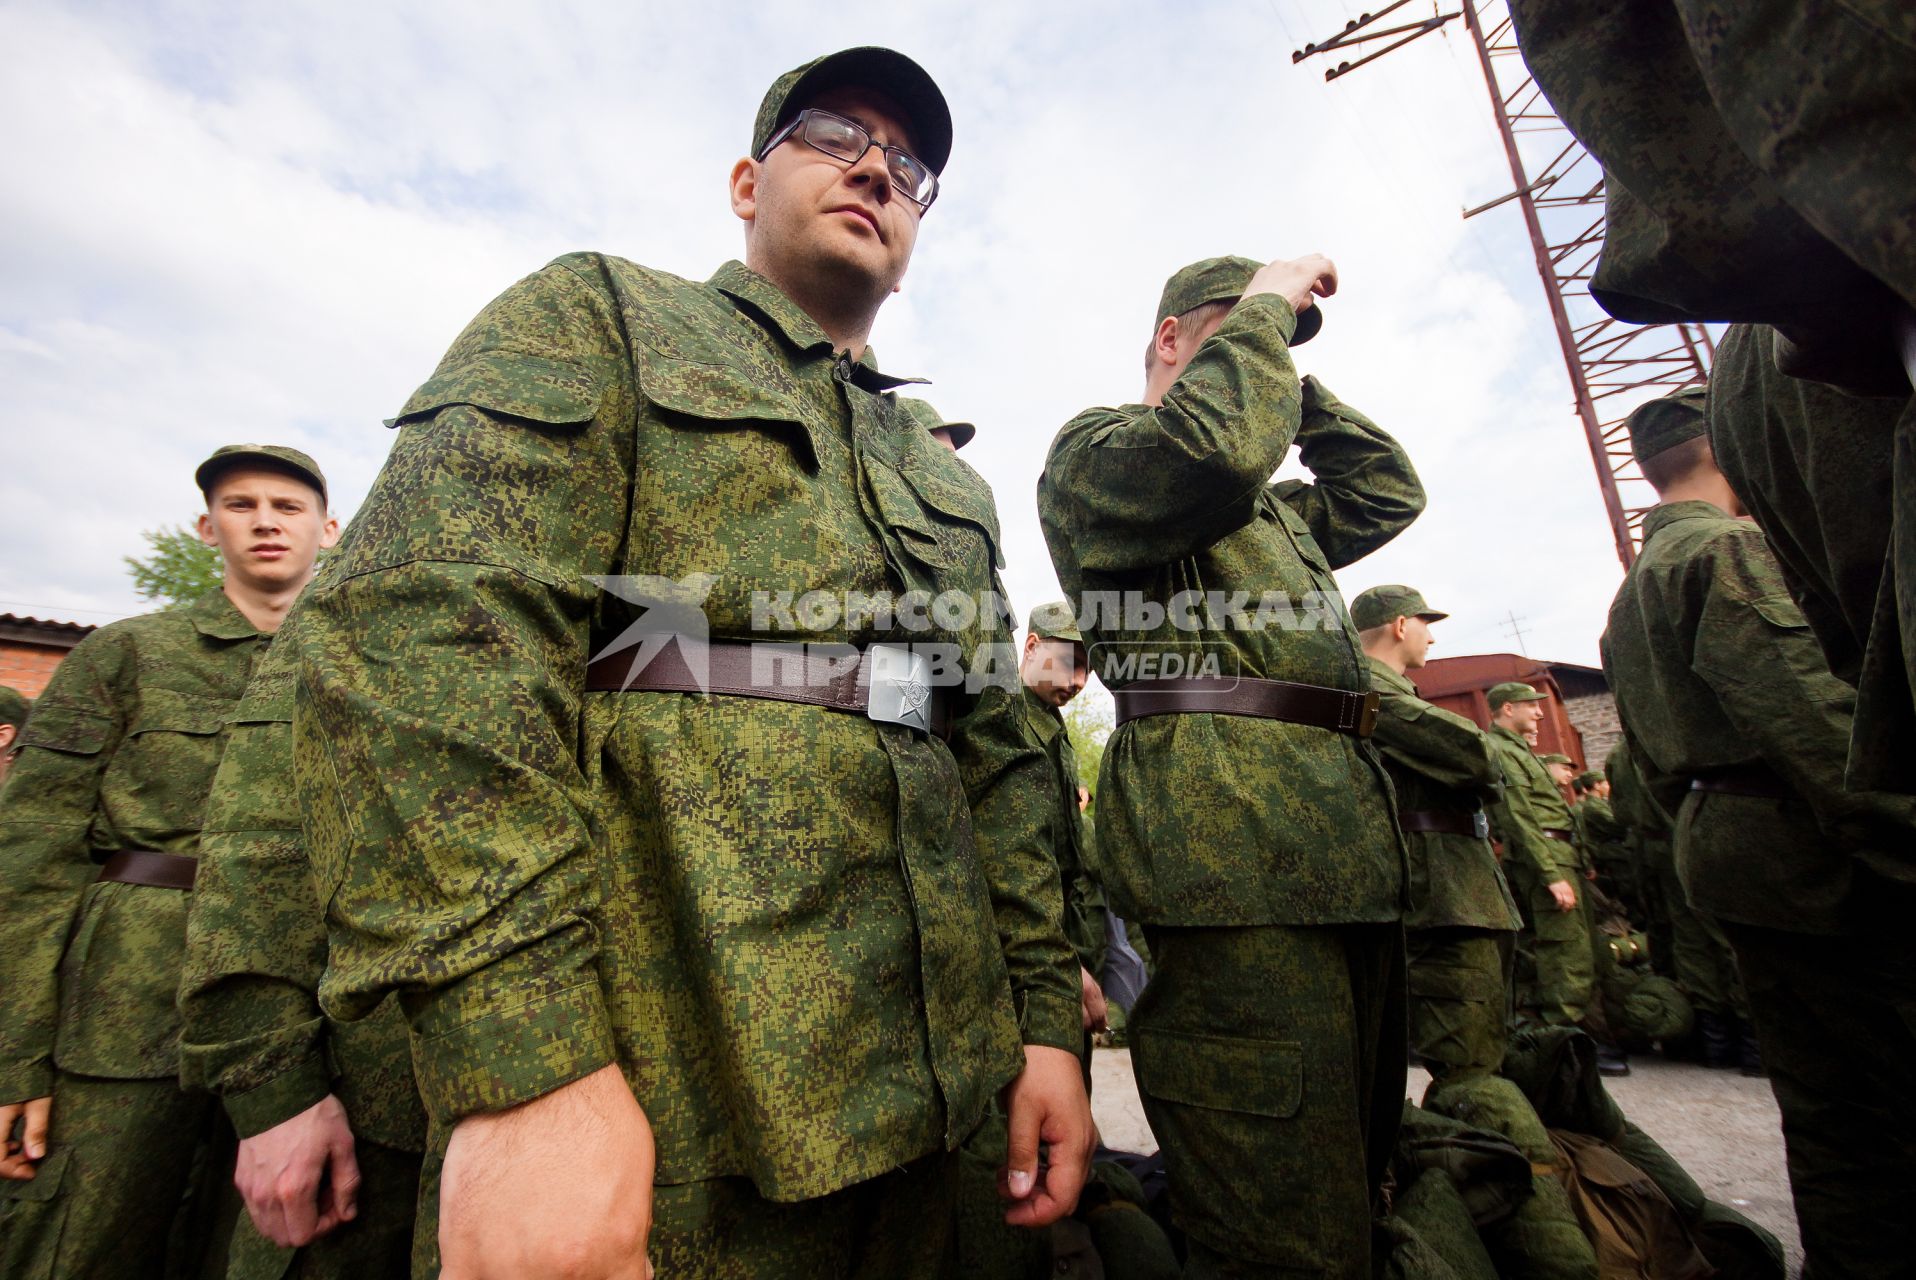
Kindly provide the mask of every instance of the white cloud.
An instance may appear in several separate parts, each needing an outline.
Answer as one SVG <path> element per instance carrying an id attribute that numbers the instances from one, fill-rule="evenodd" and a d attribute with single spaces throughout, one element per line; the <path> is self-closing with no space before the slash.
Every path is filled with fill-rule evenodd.
<path id="1" fill-rule="evenodd" d="M 1497 622 L 1508 609 L 1526 618 L 1532 653 L 1587 663 L 1619 572 L 1520 225 L 1510 207 L 1464 224 L 1458 212 L 1508 188 L 1484 90 L 1463 32 L 1428 39 L 1331 86 L 1289 50 L 1343 24 L 1341 5 L 862 4 L 836 7 L 306 3 L 71 7 L 23 2 L 0 10 L 0 149 L 10 162 L 0 199 L 0 399 L 8 465 L 0 476 L 0 609 L 136 611 L 119 557 L 139 549 L 139 530 L 192 514 L 191 466 L 221 442 L 273 438 L 311 449 L 328 469 L 342 511 L 362 497 L 390 442 L 380 427 L 485 299 L 560 251 L 595 247 L 700 277 L 740 248 L 722 188 L 770 76 L 842 41 L 890 42 L 924 60 L 953 100 L 958 146 L 910 276 L 874 336 L 889 368 L 933 377 L 931 400 L 982 427 L 967 455 L 998 491 L 1019 605 L 1055 594 L 1031 495 L 1050 435 L 1081 407 L 1136 398 L 1140 354 L 1162 278 L 1182 262 L 1219 252 L 1332 254 L 1345 281 L 1302 365 L 1406 441 L 1432 493 L 1431 511 L 1395 544 L 1346 573 L 1346 589 L 1408 579 L 1457 614 L 1442 636 L 1452 653 L 1509 648 Z"/>

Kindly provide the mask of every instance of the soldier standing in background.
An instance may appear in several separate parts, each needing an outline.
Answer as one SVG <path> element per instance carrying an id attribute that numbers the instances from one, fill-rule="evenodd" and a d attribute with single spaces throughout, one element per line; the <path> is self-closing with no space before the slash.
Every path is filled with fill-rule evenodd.
<path id="1" fill-rule="evenodd" d="M 1713 460 L 1700 396 L 1691 391 L 1642 405 L 1627 420 L 1633 453 L 1660 497 L 1644 523 L 1644 548 L 1614 600 L 1602 646 L 1605 669 L 1643 776 L 1666 810 L 1676 812 L 1677 863 L 1692 906 L 1722 923 L 1742 967 L 1783 1125 L 1807 1274 L 1861 1276 L 1907 1274 L 1910 1252 L 1895 1224 L 1916 1197 L 1916 974 L 1907 925 L 1916 908 L 1916 817 L 1907 798 L 1843 791 L 1854 692 L 1831 674 L 1801 612 L 1789 599 L 1772 553 Z"/>
<path id="2" fill-rule="evenodd" d="M 440 1175 L 426 1162 L 445 1280 L 551 1272 L 619 1277 L 700 1275 L 718 1270 L 873 1277 L 933 1272 L 949 1254 L 961 1144 L 998 1095 L 1009 1117 L 1008 1218 L 1041 1227 L 1071 1210 L 1091 1152 L 1090 1116 L 1080 1077 L 1081 992 L 1043 829 L 1047 761 L 1024 732 L 1000 584 L 998 515 L 976 477 L 901 407 L 867 347 L 876 314 L 901 281 L 951 147 L 950 110 L 924 69 L 890 49 L 835 53 L 779 77 L 766 94 L 728 188 L 747 252 L 702 285 L 603 254 L 570 254 L 514 285 L 481 312 L 395 419 L 401 432 L 332 573 L 302 611 L 294 752 L 311 858 L 330 907 L 322 1007 L 350 1020 L 402 990 Z"/>
<path id="3" fill-rule="evenodd" d="M 315 893 L 294 782 L 292 728 L 300 611 L 289 616 L 230 719 L 231 731 L 209 794 L 180 986 L 182 1081 L 220 1096 L 240 1139 L 233 1180 L 246 1220 L 230 1223 L 226 1280 L 352 1280 L 409 1274 L 426 1118 L 418 1096 L 405 1021 L 392 998 L 359 1023 L 333 1023 L 319 1009 L 317 993 L 327 954 L 323 907 Z M 436 1232 L 436 1215 L 423 1223 L 428 1238 Z"/>
<path id="4" fill-rule="evenodd" d="M 0 685 L 0 782 L 4 781 L 17 749 L 16 745 L 19 732 L 24 725 L 33 705 L 32 700 L 13 688 Z"/>
<path id="5" fill-rule="evenodd" d="M 0 806 L 0 1032 L 0 1133 L 6 1140 L 0 1183 L 0 1274 L 147 1277 L 199 1265 L 192 1234 L 180 1224 L 187 1196 L 215 1190 L 193 1178 L 215 1115 L 205 1095 L 181 1089 L 177 1003 L 189 902 L 207 800 L 231 714 L 260 655 L 313 575 L 317 553 L 336 539 L 323 477 L 311 458 L 285 446 L 243 445 L 218 449 L 194 474 L 207 503 L 198 531 L 224 563 L 223 585 L 188 605 L 112 623 L 88 635 L 59 666 L 37 705 Z"/>
<path id="6" fill-rule="evenodd" d="M 1175 679 L 1099 671 L 1114 692 L 1118 722 L 1100 768 L 1098 865 L 1114 909 L 1145 927 L 1153 973 L 1129 1023 L 1140 1094 L 1168 1165 L 1173 1218 L 1189 1238 L 1188 1276 L 1234 1275 L 1271 1267 L 1368 1278 L 1370 1221 L 1403 1105 L 1405 1015 L 1401 911 L 1403 855 L 1381 756 L 1367 738 L 1376 699 L 1332 574 L 1391 540 L 1423 510 L 1424 492 L 1404 451 L 1392 438 L 1293 366 L 1290 349 L 1338 281 L 1331 262 L 1316 256 L 1264 265 L 1247 258 L 1210 258 L 1174 273 L 1159 300 L 1140 404 L 1086 410 L 1058 432 L 1038 486 L 1038 508 L 1052 560 L 1095 653 L 1196 663 L 1229 655 L 1230 670 Z M 1311 479 L 1270 482 L 1294 444 Z"/>
<path id="7" fill-rule="evenodd" d="M 1596 876 L 1595 883 L 1601 892 L 1617 904 L 1636 927 L 1643 928 L 1647 923 L 1639 892 L 1629 830 L 1616 816 L 1610 801 L 1611 785 L 1605 773 L 1598 770 L 1586 770 L 1572 782 L 1578 796 L 1573 812 L 1581 846 L 1586 852 Z"/>

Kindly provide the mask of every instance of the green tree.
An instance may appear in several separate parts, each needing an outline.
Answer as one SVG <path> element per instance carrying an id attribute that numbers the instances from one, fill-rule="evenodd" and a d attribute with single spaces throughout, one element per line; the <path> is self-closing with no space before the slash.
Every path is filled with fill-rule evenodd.
<path id="1" fill-rule="evenodd" d="M 143 557 L 123 557 L 141 598 L 175 604 L 188 603 L 222 583 L 223 567 L 217 550 L 204 544 L 192 528 L 178 525 L 147 531 L 143 534 L 149 552 Z"/>
<path id="2" fill-rule="evenodd" d="M 1095 690 L 1088 688 L 1063 708 L 1062 715 L 1071 736 L 1081 782 L 1092 793 L 1094 809 L 1100 767 L 1107 740 L 1115 727 L 1115 710 L 1109 695 L 1100 687 Z"/>

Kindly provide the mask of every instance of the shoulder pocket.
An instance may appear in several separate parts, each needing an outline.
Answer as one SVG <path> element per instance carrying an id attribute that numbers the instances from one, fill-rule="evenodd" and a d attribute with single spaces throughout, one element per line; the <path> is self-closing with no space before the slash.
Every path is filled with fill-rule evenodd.
<path id="1" fill-rule="evenodd" d="M 603 392 L 591 373 L 576 365 L 527 354 L 492 350 L 437 373 L 413 393 L 389 427 L 427 418 L 447 406 L 466 405 L 493 413 L 556 427 L 577 429 L 596 417 Z"/>
<path id="2" fill-rule="evenodd" d="M 674 413 L 700 419 L 803 423 L 789 388 L 768 386 L 729 365 L 701 363 L 664 356 L 647 350 L 639 374 L 641 390 L 650 402 Z"/>
<path id="3" fill-rule="evenodd" d="M 1001 564 L 995 507 L 981 478 L 973 491 L 954 477 L 945 477 L 917 464 L 898 470 L 869 457 L 863 470 L 879 516 L 889 530 L 893 542 L 908 556 L 935 571 L 969 570 L 982 579 Z"/>
<path id="4" fill-rule="evenodd" d="M 85 709 L 42 702 L 34 707 L 21 735 L 21 747 L 35 746 L 71 754 L 90 755 L 100 753 L 113 729 L 110 717 Z"/>
<path id="5" fill-rule="evenodd" d="M 1138 1028 L 1135 1037 L 1140 1075 L 1148 1081 L 1151 1095 L 1166 1102 L 1282 1119 L 1296 1115 L 1302 1102 L 1302 1045 L 1298 1043 Z"/>
<path id="6" fill-rule="evenodd" d="M 1750 604 L 1765 620 L 1775 626 L 1786 629 L 1808 628 L 1807 620 L 1794 600 L 1787 595 L 1771 595 L 1753 599 Z"/>
<path id="7" fill-rule="evenodd" d="M 1325 572 L 1330 573 L 1327 559 L 1315 540 L 1308 523 L 1280 496 L 1267 487 L 1263 499 L 1266 508 L 1274 512 L 1280 523 L 1284 526 L 1300 556 L 1309 564 Z"/>

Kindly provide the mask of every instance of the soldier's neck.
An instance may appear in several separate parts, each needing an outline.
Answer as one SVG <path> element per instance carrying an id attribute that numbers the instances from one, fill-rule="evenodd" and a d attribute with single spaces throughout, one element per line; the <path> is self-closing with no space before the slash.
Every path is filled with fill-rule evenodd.
<path id="1" fill-rule="evenodd" d="M 1711 504 L 1731 517 L 1746 518 L 1748 514 L 1728 482 L 1721 472 L 1707 467 L 1673 482 L 1659 494 L 1659 505 L 1666 505 L 1683 501 L 1701 501 Z"/>
<path id="2" fill-rule="evenodd" d="M 844 280 L 834 277 L 815 281 L 806 274 L 780 270 L 779 264 L 755 261 L 748 247 L 747 266 L 768 280 L 821 328 L 830 340 L 835 352 L 844 352 L 856 361 L 863 356 L 879 309 L 888 293 L 874 299 L 859 291 L 846 289 Z"/>
<path id="3" fill-rule="evenodd" d="M 1401 655 L 1387 648 L 1367 649 L 1363 650 L 1368 657 L 1372 658 L 1391 670 L 1400 677 L 1405 675 L 1407 670 L 1407 664 Z"/>
<path id="4" fill-rule="evenodd" d="M 273 634 L 278 630 L 287 613 L 311 580 L 311 572 L 294 586 L 264 589 L 228 577 L 222 584 L 223 593 L 248 622 L 262 633 Z"/>

